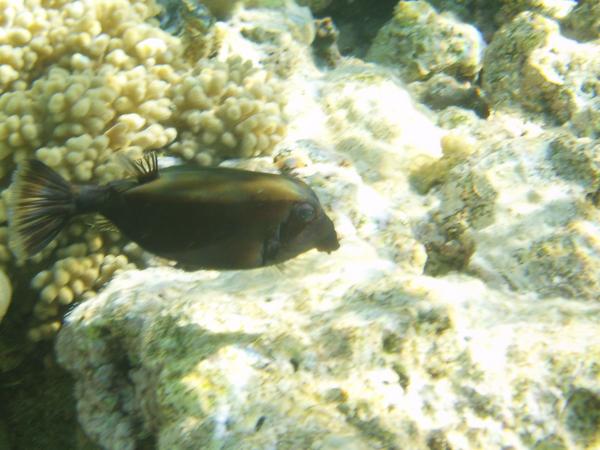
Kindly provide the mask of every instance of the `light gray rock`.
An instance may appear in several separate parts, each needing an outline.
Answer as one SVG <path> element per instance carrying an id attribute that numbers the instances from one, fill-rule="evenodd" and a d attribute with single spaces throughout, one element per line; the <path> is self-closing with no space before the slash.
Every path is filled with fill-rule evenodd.
<path id="1" fill-rule="evenodd" d="M 240 449 L 295 448 L 334 449 L 409 448 L 424 449 L 434 440 L 456 448 L 489 448 L 497 444 L 525 448 L 556 433 L 573 448 L 585 448 L 580 442 L 597 442 L 598 434 L 580 406 L 570 406 L 573 396 L 598 417 L 598 385 L 594 362 L 600 354 L 598 308 L 549 300 L 541 310 L 539 302 L 497 293 L 471 277 L 453 276 L 438 280 L 425 277 L 407 277 L 361 242 L 346 242 L 339 252 L 326 259 L 311 253 L 290 271 L 261 270 L 252 272 L 185 274 L 168 268 L 122 274 L 99 296 L 77 307 L 60 333 L 57 348 L 60 362 L 76 376 L 79 418 L 86 432 L 105 448 L 134 449 L 137 442 L 152 436 L 160 449 L 233 448 Z"/>
<path id="2" fill-rule="evenodd" d="M 472 26 L 459 21 L 451 15 L 440 14 L 425 1 L 400 1 L 395 8 L 393 18 L 381 28 L 367 54 L 367 60 L 375 62 L 395 68 L 407 82 L 428 78 L 437 73 L 444 73 L 464 79 L 473 79 L 481 68 L 482 53 L 485 45 L 479 31 Z"/>

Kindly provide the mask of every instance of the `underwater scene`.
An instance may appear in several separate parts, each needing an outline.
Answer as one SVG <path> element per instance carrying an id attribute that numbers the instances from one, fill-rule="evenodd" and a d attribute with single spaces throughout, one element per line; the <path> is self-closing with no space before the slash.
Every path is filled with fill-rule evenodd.
<path id="1" fill-rule="evenodd" d="M 600 450 L 600 0 L 0 0 L 0 450 Z"/>

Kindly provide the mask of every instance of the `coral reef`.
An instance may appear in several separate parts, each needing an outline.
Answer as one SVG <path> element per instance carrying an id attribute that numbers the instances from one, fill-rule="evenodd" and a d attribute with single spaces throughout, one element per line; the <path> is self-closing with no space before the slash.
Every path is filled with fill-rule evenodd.
<path id="1" fill-rule="evenodd" d="M 534 13 L 524 12 L 519 15 L 510 23 L 498 31 L 484 55 L 483 86 L 493 107 L 499 109 L 513 109 L 521 107 L 530 113 L 544 114 L 560 123 L 570 122 L 580 135 L 593 136 L 599 134 L 598 124 L 600 123 L 598 97 L 598 80 L 596 75 L 600 69 L 600 47 L 593 43 L 578 43 L 562 36 L 557 22 Z"/>
<path id="2" fill-rule="evenodd" d="M 382 192 L 387 192 L 388 188 L 397 192 L 402 191 L 399 187 L 408 187 L 409 179 L 408 173 L 424 158 L 436 158 L 441 155 L 440 142 L 442 131 L 433 125 L 426 113 L 417 107 L 399 81 L 391 76 L 389 72 L 363 63 L 353 61 L 349 64 L 343 65 L 328 74 L 326 78 L 327 84 L 320 92 L 319 102 L 325 113 L 325 119 L 331 143 L 353 163 L 361 176 Z M 418 134 L 412 133 L 411 130 L 421 130 Z"/>
<path id="3" fill-rule="evenodd" d="M 516 16 L 525 11 L 537 13 L 553 19 L 558 20 L 565 18 L 571 12 L 578 2 L 575 0 L 499 0 L 499 10 L 496 16 L 496 23 L 503 24 L 510 22 Z"/>
<path id="4" fill-rule="evenodd" d="M 556 20 L 565 19 L 573 10 L 577 3 L 573 0 L 498 0 L 494 1 L 486 0 L 429 0 L 429 3 L 440 11 L 451 12 L 466 22 L 475 24 L 485 37 L 487 41 L 491 40 L 498 28 L 509 22 L 520 13 L 525 11 L 534 12 Z"/>
<path id="5" fill-rule="evenodd" d="M 315 39 L 312 44 L 314 50 L 315 56 L 324 62 L 329 67 L 333 68 L 340 62 L 341 56 L 337 43 L 339 32 L 330 17 L 315 20 L 316 30 L 316 34 Z"/>
<path id="6" fill-rule="evenodd" d="M 255 68 L 250 61 L 245 62 L 238 58 L 231 58 L 224 62 L 202 61 L 173 88 L 173 101 L 177 112 L 174 119 L 181 129 L 187 130 L 185 138 L 182 142 L 171 146 L 170 150 L 188 160 L 195 159 L 200 163 L 207 164 L 213 162 L 206 155 L 219 155 L 223 157 L 248 157 L 271 153 L 274 146 L 284 137 L 286 129 L 281 110 L 284 102 L 281 85 L 271 80 L 272 76 L 269 72 Z M 192 141 L 195 146 L 185 144 Z"/>
<path id="7" fill-rule="evenodd" d="M 270 271 L 184 274 L 167 268 L 120 274 L 101 294 L 75 308 L 56 343 L 59 360 L 77 379 L 79 420 L 91 439 L 107 447 L 134 448 L 142 441 L 154 440 L 158 448 L 190 448 L 199 443 L 245 448 L 266 448 L 279 445 L 301 448 L 488 448 L 499 445 L 533 449 L 560 442 L 567 449 L 596 445 L 598 329 L 598 211 L 583 195 L 595 186 L 595 141 L 496 111 L 486 121 L 453 105 L 437 116 L 415 104 L 391 71 L 353 60 L 343 62 L 318 80 L 318 90 L 306 88 L 315 79 L 288 78 L 303 100 L 291 96 L 289 134 L 272 157 L 227 164 L 273 171 L 275 167 L 300 175 L 312 185 L 337 226 L 342 247 L 327 258 L 311 252 L 287 266 L 283 275 Z M 452 128 L 450 132 L 433 125 L 434 118 Z"/>
<path id="8" fill-rule="evenodd" d="M 366 53 L 379 29 L 390 19 L 397 0 L 381 0 L 375 3 L 361 0 L 354 1 L 342 0 L 297 0 L 298 4 L 309 6 L 317 21 L 330 17 L 336 28 L 340 31 L 338 45 L 340 52 L 345 55 L 351 55 L 355 57 L 364 58 Z"/>
<path id="9" fill-rule="evenodd" d="M 322 11 L 331 5 L 334 0 L 298 0 L 298 4 L 302 5 L 303 6 L 307 6 L 315 13 L 321 12 Z"/>
<path id="10" fill-rule="evenodd" d="M 581 41 L 589 41 L 600 38 L 600 3 L 593 0 L 579 0 L 575 8 L 571 11 L 569 15 L 565 17 L 562 23 L 568 34 Z"/>
<path id="11" fill-rule="evenodd" d="M 484 42 L 478 30 L 471 26 L 460 22 L 448 15 L 440 14 L 425 1 L 399 1 L 395 9 L 393 19 L 380 29 L 367 54 L 367 60 L 395 67 L 405 81 L 412 81 L 425 79 L 437 73 L 445 73 L 461 79 L 473 79 L 480 70 Z"/>
<path id="12" fill-rule="evenodd" d="M 537 286 L 538 292 L 542 295 L 552 297 L 561 297 L 586 300 L 600 301 L 600 241 L 599 237 L 600 227 L 597 222 L 600 214 L 596 214 L 595 220 L 575 220 L 567 224 L 563 230 L 539 240 L 532 242 L 530 248 L 519 253 L 517 257 L 521 262 L 524 270 L 527 274 L 529 282 Z"/>
<path id="13" fill-rule="evenodd" d="M 84 433 L 61 431 L 59 448 L 267 448 L 371 449 L 530 448 L 598 448 L 600 325 L 600 180 L 597 79 L 598 51 L 595 1 L 550 0 L 431 2 L 439 12 L 421 1 L 310 2 L 341 29 L 338 42 L 341 54 L 331 66 L 320 65 L 311 47 L 320 31 L 335 37 L 328 20 L 315 23 L 309 9 L 282 0 L 206 3 L 189 0 L 163 12 L 152 0 L 0 1 L 0 282 L 6 274 L 15 293 L 0 326 L 0 402 L 9 413 L 0 419 L 0 438 L 16 448 L 45 448 L 51 421 L 76 414 L 91 443 L 73 443 Z M 74 182 L 105 182 L 124 175 L 117 158 L 159 148 L 163 154 L 196 163 L 287 173 L 307 181 L 336 225 L 342 247 L 331 255 L 309 252 L 278 270 L 183 273 L 152 259 L 113 231 L 74 221 L 48 249 L 23 265 L 9 254 L 6 205 L 10 203 L 10 175 L 19 160 L 36 156 Z M 75 380 L 74 399 L 68 395 L 70 381 L 53 366 L 50 350 L 57 332 L 56 355 Z M 372 63 L 360 60 L 379 26 L 383 27 L 371 49 Z M 170 13 L 184 20 L 180 27 L 168 20 Z M 483 35 L 490 41 L 482 63 Z M 25 429 L 41 436 L 17 436 Z"/>
<path id="14" fill-rule="evenodd" d="M 452 106 L 473 110 L 479 116 L 486 119 L 490 113 L 489 108 L 482 91 L 480 87 L 469 81 L 458 81 L 453 77 L 443 73 L 439 73 L 424 81 L 417 81 L 409 84 L 409 88 L 412 94 L 421 102 L 435 110 L 442 110 Z"/>
<path id="15" fill-rule="evenodd" d="M 272 447 L 283 443 L 291 448 L 389 448 L 405 446 L 425 450 L 431 442 L 446 442 L 451 446 L 487 448 L 498 443 L 528 448 L 554 434 L 575 449 L 578 442 L 595 443 L 598 410 L 595 362 L 600 350 L 596 334 L 598 323 L 593 312 L 573 326 L 568 319 L 577 308 L 541 317 L 532 302 L 490 307 L 499 296 L 477 281 L 456 277 L 438 281 L 417 277 L 408 281 L 361 244 L 341 251 L 326 262 L 309 256 L 307 262 L 314 270 L 294 272 L 281 284 L 274 272 L 186 275 L 162 268 L 124 274 L 98 297 L 78 306 L 58 338 L 59 360 L 78 378 L 79 419 L 87 433 L 104 447 L 131 449 L 150 437 L 160 449 L 218 445 L 243 449 Z"/>
<path id="16" fill-rule="evenodd" d="M 286 102 L 275 75 L 237 57 L 199 61 L 189 59 L 188 46 L 198 42 L 189 40 L 190 31 L 174 36 L 160 29 L 153 17 L 161 10 L 153 1 L 106 0 L 59 3 L 44 7 L 35 1 L 2 4 L 0 43 L 0 176 L 5 186 L 16 163 L 25 158 L 36 157 L 71 181 L 104 183 L 123 176 L 124 169 L 117 156 L 138 157 L 145 151 L 160 148 L 201 164 L 214 164 L 226 157 L 267 154 L 286 132 L 282 109 Z M 125 244 L 118 235 L 90 227 L 79 221 L 55 243 L 34 259 L 22 276 L 33 276 L 32 288 L 40 292 L 40 302 L 34 307 L 35 323 L 29 334 L 34 339 L 51 336 L 60 326 L 60 312 L 72 302 L 92 294 L 115 272 L 142 263 L 137 249 L 124 250 Z M 3 199 L 0 211 L 0 262 L 11 275 L 22 261 L 13 261 L 7 247 L 6 213 Z M 9 185 L 2 193 L 4 200 L 10 200 Z M 207 39 L 217 39 L 216 32 Z M 219 33 L 226 34 L 222 26 Z"/>
<path id="17" fill-rule="evenodd" d="M 548 156 L 556 173 L 562 177 L 568 180 L 579 183 L 586 187 L 591 189 L 600 187 L 600 150 L 598 142 L 588 137 L 578 138 L 569 133 L 564 132 L 559 134 L 551 143 L 548 150 Z"/>
<path id="18" fill-rule="evenodd" d="M 0 322 L 1 322 L 11 302 L 12 296 L 12 287 L 9 279 L 4 271 L 0 270 Z"/>
<path id="19" fill-rule="evenodd" d="M 232 47 L 246 47 L 246 54 L 254 54 L 254 60 L 260 63 L 264 68 L 286 80 L 295 75 L 316 70 L 310 50 L 307 46 L 315 40 L 315 25 L 314 20 L 308 9 L 287 3 L 284 15 L 279 9 L 266 9 L 262 8 L 243 10 L 232 19 L 231 25 L 244 39 L 248 40 L 253 44 L 248 48 L 248 41 L 240 41 L 232 43 Z"/>

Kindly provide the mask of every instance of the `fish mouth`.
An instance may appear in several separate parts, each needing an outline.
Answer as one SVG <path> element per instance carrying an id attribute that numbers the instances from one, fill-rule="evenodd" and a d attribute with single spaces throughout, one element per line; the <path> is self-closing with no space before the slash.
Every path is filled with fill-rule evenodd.
<path id="1" fill-rule="evenodd" d="M 321 233 L 322 238 L 318 240 L 317 245 L 314 247 L 319 251 L 330 253 L 338 249 L 340 246 L 336 230 L 332 221 L 325 214 L 321 227 L 322 232 Z"/>
<path id="2" fill-rule="evenodd" d="M 330 253 L 338 249 L 339 249 L 340 245 L 336 234 L 335 236 L 335 232 L 334 235 L 329 237 L 325 240 L 321 242 L 316 246 L 317 250 L 324 252 Z"/>
<path id="3" fill-rule="evenodd" d="M 336 245 L 331 245 L 326 247 L 322 246 L 316 248 L 320 251 L 325 252 L 329 254 L 334 251 L 338 249 L 340 247 L 339 243 L 334 244 Z"/>

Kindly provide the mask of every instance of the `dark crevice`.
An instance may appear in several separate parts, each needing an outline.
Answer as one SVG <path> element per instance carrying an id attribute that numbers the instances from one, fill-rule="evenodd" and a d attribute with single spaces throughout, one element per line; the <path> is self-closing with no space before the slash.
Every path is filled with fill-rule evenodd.
<path id="1" fill-rule="evenodd" d="M 314 15 L 318 18 L 331 17 L 340 34 L 338 41 L 338 46 L 341 53 L 346 56 L 364 57 L 378 31 L 385 23 L 391 19 L 397 0 L 380 0 L 376 2 L 339 0 Z"/>

